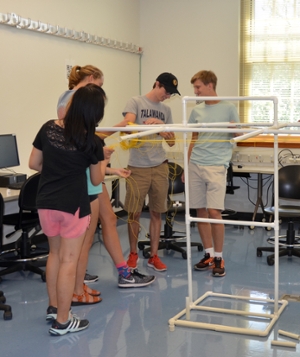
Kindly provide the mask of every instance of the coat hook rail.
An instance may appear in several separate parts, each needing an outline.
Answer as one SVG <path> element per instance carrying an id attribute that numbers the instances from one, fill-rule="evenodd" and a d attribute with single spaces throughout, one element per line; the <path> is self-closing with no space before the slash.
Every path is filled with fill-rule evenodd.
<path id="1" fill-rule="evenodd" d="M 48 23 L 44 23 L 40 21 L 33 20 L 29 18 L 24 18 L 14 13 L 0 13 L 0 25 L 8 25 L 16 28 L 22 30 L 29 30 L 65 38 L 99 46 L 107 47 L 135 54 L 141 55 L 143 51 L 142 47 L 131 43 L 125 43 L 121 41 L 114 39 L 114 40 L 100 36 L 87 33 L 83 31 L 74 30 L 63 27 L 56 25 L 52 25 Z"/>

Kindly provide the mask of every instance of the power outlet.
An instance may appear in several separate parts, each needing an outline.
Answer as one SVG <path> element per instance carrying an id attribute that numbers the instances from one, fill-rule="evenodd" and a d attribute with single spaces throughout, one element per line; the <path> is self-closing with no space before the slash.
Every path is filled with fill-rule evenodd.
<path id="1" fill-rule="evenodd" d="M 75 62 L 74 60 L 65 60 L 65 79 L 68 84 L 69 80 L 69 76 L 73 66 L 74 66 Z"/>
<path id="2" fill-rule="evenodd" d="M 293 157 L 288 159 L 289 163 L 293 163 L 296 164 L 300 163 L 300 158 L 298 157 Z"/>

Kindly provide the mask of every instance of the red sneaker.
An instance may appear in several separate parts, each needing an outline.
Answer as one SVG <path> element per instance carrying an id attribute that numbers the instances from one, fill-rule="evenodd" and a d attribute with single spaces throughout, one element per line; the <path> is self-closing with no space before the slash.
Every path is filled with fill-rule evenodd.
<path id="1" fill-rule="evenodd" d="M 155 256 L 149 258 L 147 265 L 152 268 L 156 270 L 157 271 L 165 271 L 167 270 L 167 266 L 163 263 L 157 255 L 153 255 Z"/>
<path id="2" fill-rule="evenodd" d="M 137 264 L 139 260 L 138 255 L 139 254 L 135 253 L 131 252 L 129 255 L 127 262 L 127 265 L 132 269 L 137 269 Z"/>

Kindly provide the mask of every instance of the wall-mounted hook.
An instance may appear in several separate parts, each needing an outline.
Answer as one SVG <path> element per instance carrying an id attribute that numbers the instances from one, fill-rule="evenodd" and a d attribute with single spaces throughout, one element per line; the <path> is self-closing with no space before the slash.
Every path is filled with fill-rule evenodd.
<path id="1" fill-rule="evenodd" d="M 14 13 L 11 13 L 11 16 L 9 24 L 15 26 L 19 25 L 20 21 L 20 17 Z"/>
<path id="2" fill-rule="evenodd" d="M 80 41 L 81 41 L 85 42 L 87 38 L 87 32 L 86 34 L 83 30 L 81 33 Z"/>
<path id="3" fill-rule="evenodd" d="M 86 39 L 85 42 L 89 43 L 93 42 L 91 40 L 91 36 L 88 32 L 86 35 Z"/>
<path id="4" fill-rule="evenodd" d="M 20 29 L 28 29 L 30 27 L 31 23 L 31 19 L 20 18 L 20 22 L 16 27 Z"/>
<path id="5" fill-rule="evenodd" d="M 96 35 L 94 35 L 92 36 L 93 40 L 92 38 L 92 43 L 96 44 L 97 45 L 101 44 L 100 43 L 100 38 Z"/>
<path id="6" fill-rule="evenodd" d="M 10 20 L 10 14 L 6 14 L 2 13 L 0 15 L 0 23 L 5 24 L 7 24 Z"/>
<path id="7" fill-rule="evenodd" d="M 58 30 L 58 26 L 56 25 L 57 26 L 50 25 L 49 28 L 49 33 L 53 35 L 57 35 Z"/>
<path id="8" fill-rule="evenodd" d="M 42 32 L 48 32 L 49 30 L 49 24 L 44 23 L 40 23 L 40 27 L 39 31 Z"/>
<path id="9" fill-rule="evenodd" d="M 58 28 L 57 35 L 61 37 L 66 37 L 66 28 L 63 28 L 58 26 Z"/>
<path id="10" fill-rule="evenodd" d="M 37 31 L 39 31 L 41 28 L 41 23 L 38 19 L 37 26 L 35 29 Z"/>
<path id="11" fill-rule="evenodd" d="M 81 37 L 81 33 L 77 31 L 74 31 L 74 36 L 73 36 L 75 40 L 79 40 L 80 42 Z"/>
<path id="12" fill-rule="evenodd" d="M 31 19 L 30 24 L 31 25 L 27 28 L 31 30 L 36 30 L 38 26 L 38 22 L 36 21 L 32 21 Z"/>
<path id="13" fill-rule="evenodd" d="M 67 28 L 65 28 L 65 32 L 64 37 L 68 38 L 72 38 L 74 36 L 73 31 Z"/>
<path id="14" fill-rule="evenodd" d="M 75 31 L 72 29 L 71 31 L 70 29 L 71 33 L 70 34 L 70 38 L 74 39 L 75 35 Z"/>

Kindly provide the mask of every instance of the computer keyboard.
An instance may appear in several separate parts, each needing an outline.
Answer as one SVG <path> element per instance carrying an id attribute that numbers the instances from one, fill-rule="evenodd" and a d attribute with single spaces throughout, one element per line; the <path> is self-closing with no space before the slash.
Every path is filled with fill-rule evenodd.
<path id="1" fill-rule="evenodd" d="M 7 186 L 7 188 L 16 190 L 20 190 L 22 187 L 24 183 L 25 182 L 19 182 L 17 183 L 13 183 Z"/>

